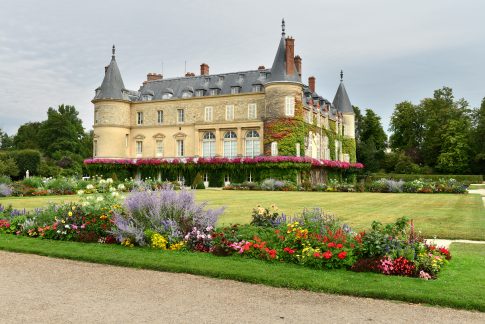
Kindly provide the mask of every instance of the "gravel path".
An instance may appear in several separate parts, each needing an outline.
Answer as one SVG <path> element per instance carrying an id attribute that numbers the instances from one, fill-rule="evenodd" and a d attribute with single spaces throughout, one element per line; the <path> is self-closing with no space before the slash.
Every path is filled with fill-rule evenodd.
<path id="1" fill-rule="evenodd" d="M 19 254 L 0 251 L 0 287 L 1 323 L 33 322 L 38 323 L 182 323 L 357 323 L 365 322 L 398 323 L 485 323 L 485 313 L 472 312 L 394 302 L 275 288 L 226 280 L 219 280 L 183 274 L 177 274 L 93 264 L 24 254 Z"/>

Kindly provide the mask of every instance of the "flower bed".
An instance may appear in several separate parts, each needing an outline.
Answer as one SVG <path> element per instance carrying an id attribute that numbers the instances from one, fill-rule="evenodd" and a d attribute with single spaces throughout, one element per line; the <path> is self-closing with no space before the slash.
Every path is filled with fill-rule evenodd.
<path id="1" fill-rule="evenodd" d="M 273 205 L 268 208 L 259 206 L 253 210 L 252 221 L 247 225 L 236 225 L 214 228 L 221 210 L 207 210 L 205 203 L 197 204 L 191 191 L 184 190 L 176 191 L 168 185 L 156 191 L 149 188 L 139 188 L 128 195 L 122 205 L 119 201 L 119 193 L 115 187 L 110 186 L 106 193 L 84 197 L 79 203 L 54 205 L 30 213 L 0 206 L 0 232 L 21 235 L 59 240 L 107 243 L 118 243 L 126 247 L 145 246 L 161 250 L 183 250 L 204 252 L 222 256 L 233 255 L 275 262 L 292 263 L 318 269 L 334 269 L 341 268 L 357 271 L 368 271 L 391 275 L 411 276 L 426 279 L 434 279 L 451 258 L 450 252 L 444 248 L 429 244 L 415 232 L 413 223 L 403 217 L 392 224 L 384 225 L 375 221 L 368 231 L 356 233 L 347 225 L 324 213 L 319 209 L 305 210 L 299 215 L 290 218 Z"/>

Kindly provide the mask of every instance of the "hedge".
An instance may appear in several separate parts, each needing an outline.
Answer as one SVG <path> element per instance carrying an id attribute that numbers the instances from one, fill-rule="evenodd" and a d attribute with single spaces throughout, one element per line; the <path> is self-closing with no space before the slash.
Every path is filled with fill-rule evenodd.
<path id="1" fill-rule="evenodd" d="M 40 151 L 28 149 L 24 150 L 8 151 L 0 153 L 1 154 L 8 157 L 12 157 L 15 161 L 19 169 L 19 176 L 23 177 L 28 169 L 31 175 L 37 175 L 38 173 L 41 161 L 41 156 Z"/>
<path id="2" fill-rule="evenodd" d="M 447 175 L 425 174 L 401 174 L 387 173 L 389 174 L 383 173 L 375 173 L 368 177 L 366 181 L 373 181 L 381 179 L 381 178 L 397 180 L 410 181 L 418 179 L 429 180 L 436 181 L 440 179 L 454 179 L 468 185 L 472 183 L 479 183 L 483 182 L 483 175 Z"/>

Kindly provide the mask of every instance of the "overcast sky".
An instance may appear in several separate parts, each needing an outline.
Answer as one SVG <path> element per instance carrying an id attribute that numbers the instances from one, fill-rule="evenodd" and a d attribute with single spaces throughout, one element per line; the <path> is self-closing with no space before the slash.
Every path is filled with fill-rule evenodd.
<path id="1" fill-rule="evenodd" d="M 76 106 L 86 129 L 92 129 L 94 91 L 102 82 L 105 67 L 110 61 L 112 44 L 116 44 L 118 64 L 126 87 L 137 91 L 149 72 L 162 72 L 166 78 L 184 75 L 184 60 L 188 71 L 199 73 L 199 65 L 204 62 L 209 64 L 211 74 L 255 69 L 260 65 L 271 66 L 279 42 L 281 17 L 285 17 L 287 34 L 295 37 L 295 53 L 302 57 L 303 80 L 315 75 L 317 92 L 332 101 L 339 82 L 340 69 L 344 70 L 344 81 L 352 103 L 362 109 L 371 108 L 381 116 L 386 130 L 395 104 L 404 100 L 410 100 L 416 103 L 422 98 L 432 96 L 433 91 L 446 85 L 452 87 L 457 98 L 464 97 L 475 108 L 485 95 L 485 1 L 471 0 L 413 0 L 403 1 L 381 0 L 286 1 L 220 0 L 188 1 L 58 0 L 0 0 L 0 128 L 12 135 L 22 123 L 45 120 L 47 109 L 63 103 Z"/>

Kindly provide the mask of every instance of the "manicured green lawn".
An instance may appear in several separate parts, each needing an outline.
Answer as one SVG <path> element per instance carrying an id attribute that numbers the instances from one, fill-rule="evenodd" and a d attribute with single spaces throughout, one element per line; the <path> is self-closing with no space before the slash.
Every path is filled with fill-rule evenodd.
<path id="1" fill-rule="evenodd" d="M 0 249 L 17 252 L 30 253 L 48 256 L 130 267 L 141 268 L 163 271 L 189 273 L 211 277 L 229 279 L 272 286 L 315 291 L 395 300 L 485 311 L 485 247 L 481 245 L 465 244 L 453 244 L 451 250 L 453 257 L 452 261 L 442 272 L 437 280 L 429 281 L 413 278 L 391 276 L 369 273 L 358 273 L 342 270 L 316 270 L 290 264 L 274 263 L 242 258 L 238 256 L 228 257 L 218 257 L 203 253 L 158 251 L 148 248 L 128 248 L 117 245 L 85 244 L 81 243 L 44 240 L 0 234 Z"/>
<path id="2" fill-rule="evenodd" d="M 239 223 L 246 223 L 250 221 L 252 209 L 259 204 L 269 207 L 273 202 L 286 214 L 292 216 L 304 208 L 321 207 L 327 212 L 333 214 L 358 230 L 368 228 L 373 220 L 378 220 L 384 222 L 392 222 L 399 217 L 406 216 L 415 220 L 416 229 L 421 230 L 423 235 L 429 238 L 436 236 L 439 238 L 485 240 L 485 209 L 479 195 L 445 194 L 402 194 L 303 192 L 234 191 L 208 190 L 198 190 L 195 197 L 199 201 L 208 201 L 210 207 L 227 206 L 219 222 L 220 224 Z M 45 206 L 49 200 L 57 202 L 76 200 L 77 196 L 52 196 L 46 197 L 0 198 L 0 204 L 7 205 L 11 204 L 16 208 L 32 208 Z"/>
<path id="3" fill-rule="evenodd" d="M 471 184 L 469 188 L 470 189 L 485 189 L 485 184 Z"/>

